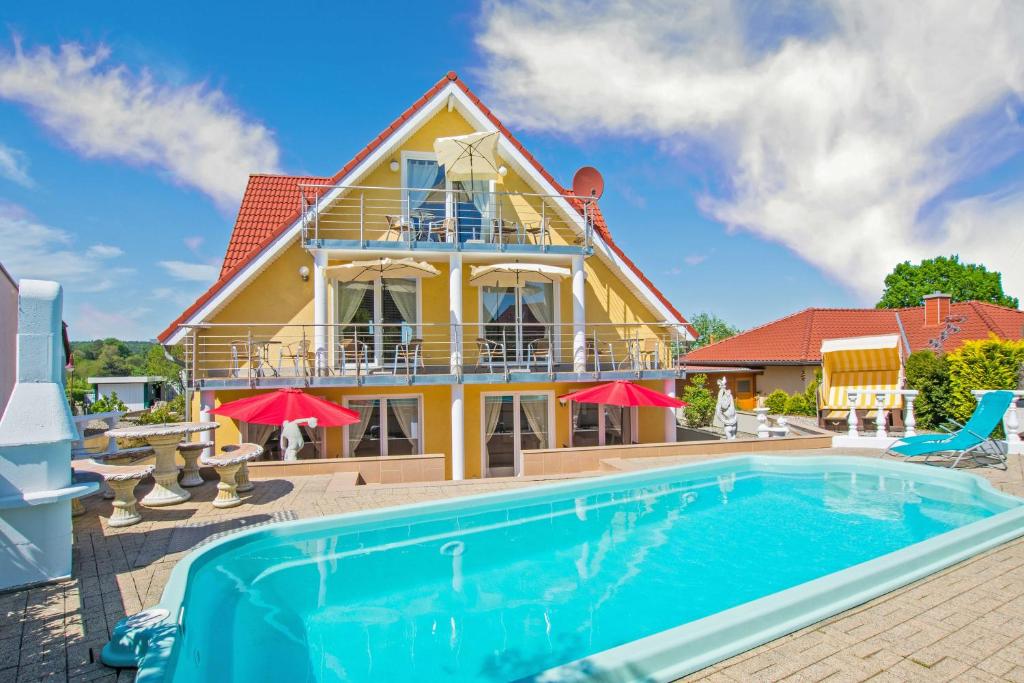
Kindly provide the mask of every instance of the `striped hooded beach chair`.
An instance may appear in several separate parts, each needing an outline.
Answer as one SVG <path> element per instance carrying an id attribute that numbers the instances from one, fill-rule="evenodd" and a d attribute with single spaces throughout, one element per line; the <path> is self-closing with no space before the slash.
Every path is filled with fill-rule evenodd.
<path id="1" fill-rule="evenodd" d="M 902 415 L 903 401 L 902 396 L 894 391 L 902 389 L 904 381 L 902 349 L 898 335 L 875 336 L 825 340 L 821 346 L 822 364 L 822 379 L 818 395 L 819 421 L 823 423 L 848 421 L 850 407 L 849 394 L 852 389 L 859 392 L 855 406 L 859 418 L 874 420 L 877 416 L 876 391 L 888 391 L 882 408 L 892 414 L 898 411 Z"/>

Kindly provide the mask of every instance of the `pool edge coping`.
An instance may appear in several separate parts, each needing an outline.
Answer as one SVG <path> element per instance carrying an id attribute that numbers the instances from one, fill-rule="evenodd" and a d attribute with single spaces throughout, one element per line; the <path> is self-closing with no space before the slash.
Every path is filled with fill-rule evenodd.
<path id="1" fill-rule="evenodd" d="M 238 531 L 194 549 L 174 565 L 159 602 L 150 609 L 167 609 L 167 617 L 148 629 L 146 640 L 136 644 L 137 683 L 154 683 L 167 680 L 183 616 L 185 591 L 192 568 L 201 560 L 259 534 L 279 535 L 298 526 L 311 533 L 323 528 L 387 521 L 418 512 L 446 512 L 468 507 L 483 501 L 496 503 L 589 488 L 596 482 L 627 483 L 677 471 L 698 473 L 728 466 L 743 466 L 764 471 L 813 472 L 832 466 L 878 474 L 880 470 L 904 475 L 910 467 L 916 480 L 936 480 L 960 490 L 974 489 L 977 494 L 1015 503 L 1016 507 L 862 563 L 673 628 L 617 646 L 536 674 L 533 681 L 578 680 L 584 666 L 597 669 L 587 672 L 588 679 L 624 681 L 623 674 L 670 681 L 850 609 L 980 553 L 1024 535 L 1024 507 L 1022 499 L 997 489 L 990 481 L 973 473 L 914 463 L 852 455 L 790 456 L 764 454 L 741 455 L 537 485 L 313 518 L 289 520 Z M 753 619 L 781 618 L 808 601 L 816 603 L 798 614 L 757 627 L 756 632 L 709 649 L 724 633 L 745 627 L 750 630 Z M 890 581 L 876 582 L 884 573 L 907 564 L 911 566 Z M 680 649 L 698 647 L 709 654 L 679 657 Z M 109 665 L 125 668 L 125 658 L 114 655 Z M 655 668 L 630 674 L 629 668 L 647 664 Z M 103 661 L 108 664 L 108 649 L 115 644 L 113 639 L 103 649 Z M 848 590 L 871 581 L 870 588 Z M 940 555 L 926 564 L 921 560 Z M 692 631 L 708 629 L 702 636 Z"/>

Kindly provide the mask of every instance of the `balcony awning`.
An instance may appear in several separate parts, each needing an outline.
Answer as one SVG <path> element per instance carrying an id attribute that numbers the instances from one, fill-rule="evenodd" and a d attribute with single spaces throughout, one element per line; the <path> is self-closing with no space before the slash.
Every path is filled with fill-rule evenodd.
<path id="1" fill-rule="evenodd" d="M 509 287 L 522 287 L 528 282 L 554 282 L 569 276 L 571 272 L 566 268 L 542 264 L 520 263 L 506 263 L 480 266 L 475 266 L 471 268 L 470 284 L 478 286 Z"/>
<path id="2" fill-rule="evenodd" d="M 328 267 L 326 271 L 327 277 L 342 282 L 366 282 L 375 280 L 382 277 L 389 278 L 417 278 L 438 276 L 439 272 L 435 267 L 428 263 L 407 258 L 395 259 L 385 258 L 359 261 Z"/>

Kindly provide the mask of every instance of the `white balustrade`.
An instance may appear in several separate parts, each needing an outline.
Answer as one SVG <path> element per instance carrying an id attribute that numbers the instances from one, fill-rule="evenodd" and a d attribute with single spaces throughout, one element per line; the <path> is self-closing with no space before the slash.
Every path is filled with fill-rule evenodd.
<path id="1" fill-rule="evenodd" d="M 849 406 L 848 423 L 848 435 L 852 438 L 856 438 L 859 436 L 857 426 L 858 428 L 858 420 L 856 412 L 856 407 L 859 396 L 859 392 L 855 390 L 850 390 L 848 393 Z"/>
<path id="2" fill-rule="evenodd" d="M 888 391 L 875 391 L 876 423 L 876 437 L 883 439 L 887 437 L 886 430 L 887 412 L 885 409 L 885 404 Z"/>
<path id="3" fill-rule="evenodd" d="M 916 428 L 916 419 L 914 411 L 914 403 L 918 394 L 918 390 L 903 390 L 903 395 L 905 408 L 904 409 L 904 435 L 909 437 L 917 435 Z"/>

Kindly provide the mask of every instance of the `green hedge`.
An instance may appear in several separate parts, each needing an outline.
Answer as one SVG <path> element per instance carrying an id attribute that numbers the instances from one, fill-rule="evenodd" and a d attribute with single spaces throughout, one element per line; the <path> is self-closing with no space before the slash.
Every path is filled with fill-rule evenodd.
<path id="1" fill-rule="evenodd" d="M 682 399 L 688 404 L 684 409 L 684 413 L 688 427 L 699 428 L 711 425 L 717 400 L 706 386 L 708 378 L 706 374 L 696 374 L 689 378 L 689 382 L 684 388 Z"/>
<path id="2" fill-rule="evenodd" d="M 1017 389 L 1021 381 L 1021 373 L 1024 366 L 1024 341 L 1011 341 L 993 338 L 968 342 L 954 352 L 947 355 L 949 375 L 949 393 L 947 405 L 947 415 L 961 422 L 968 420 L 977 405 L 971 391 L 981 389 Z"/>
<path id="3" fill-rule="evenodd" d="M 918 390 L 919 394 L 914 404 L 914 409 L 917 426 L 924 429 L 936 429 L 949 419 L 950 384 L 949 363 L 945 355 L 938 355 L 928 349 L 911 354 L 906 361 L 905 368 L 907 387 Z"/>

